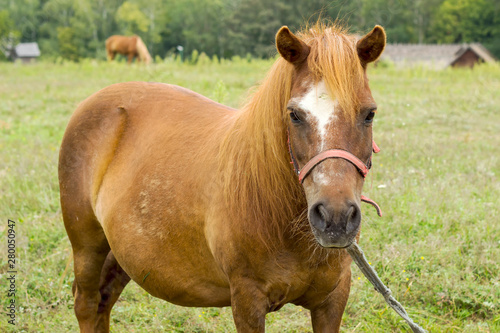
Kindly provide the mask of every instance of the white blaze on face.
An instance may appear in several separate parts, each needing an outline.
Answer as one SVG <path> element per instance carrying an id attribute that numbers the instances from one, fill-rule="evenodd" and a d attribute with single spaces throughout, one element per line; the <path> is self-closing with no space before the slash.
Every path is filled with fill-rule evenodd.
<path id="1" fill-rule="evenodd" d="M 337 118 L 338 104 L 329 94 L 324 81 L 320 81 L 317 85 L 311 84 L 304 96 L 297 101 L 300 108 L 307 113 L 308 121 L 311 125 L 316 127 L 315 129 L 320 143 L 317 149 L 318 153 L 328 148 L 325 145 L 328 134 L 327 130 L 330 124 Z M 329 175 L 323 173 L 316 169 L 312 174 L 313 179 L 315 184 L 327 184 L 330 178 Z"/>
<path id="2" fill-rule="evenodd" d="M 332 99 L 328 92 L 324 81 L 320 81 L 317 85 L 311 84 L 311 85 L 306 93 L 299 102 L 298 105 L 301 109 L 308 113 L 308 117 L 313 118 L 311 124 L 315 123 L 317 132 L 321 142 L 320 150 L 322 151 L 325 147 L 324 146 L 327 134 L 327 127 L 337 117 L 336 112 L 336 101 Z"/>

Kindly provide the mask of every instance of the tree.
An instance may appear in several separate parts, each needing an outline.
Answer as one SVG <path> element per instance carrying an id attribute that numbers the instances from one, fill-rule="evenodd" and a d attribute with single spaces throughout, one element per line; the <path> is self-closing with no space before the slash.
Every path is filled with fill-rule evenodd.
<path id="1" fill-rule="evenodd" d="M 1 19 L 0 29 L 17 31 L 21 41 L 38 41 L 44 57 L 58 55 L 62 51 L 65 56 L 74 58 L 74 54 L 84 57 L 105 57 L 104 42 L 112 34 L 139 34 L 153 55 L 158 54 L 162 56 L 179 45 L 184 46 L 184 53 L 189 55 L 196 49 L 210 56 L 216 55 L 220 58 L 230 58 L 235 55 L 266 57 L 274 55 L 274 39 L 276 31 L 284 24 L 295 32 L 307 23 L 314 23 L 318 17 L 334 21 L 338 18 L 352 27 L 351 31 L 365 33 L 376 24 L 382 24 L 387 32 L 389 42 L 418 43 L 426 42 L 455 43 L 479 41 L 500 56 L 500 0 L 334 0 L 277 0 L 273 1 L 261 0 L 57 0 L 0 0 Z"/>
<path id="2" fill-rule="evenodd" d="M 0 0 L 0 10 L 6 10 L 9 14 L 9 20 L 12 20 L 18 35 L 19 41 L 24 42 L 33 42 L 38 40 L 38 27 L 40 23 L 40 19 L 41 9 L 40 0 Z"/>
<path id="3" fill-rule="evenodd" d="M 150 24 L 149 20 L 136 4 L 126 1 L 118 8 L 116 15 L 116 19 L 123 32 L 128 35 L 136 34 L 139 32 L 147 32 Z"/>
<path id="4" fill-rule="evenodd" d="M 0 13 L 0 60 L 5 60 L 11 52 L 12 48 L 16 45 L 20 38 L 20 32 L 15 29 L 14 22 L 10 17 L 8 10 L 1 10 Z"/>
<path id="5" fill-rule="evenodd" d="M 78 61 L 80 57 L 77 46 L 76 46 L 74 41 L 75 39 L 75 32 L 73 28 L 69 27 L 57 27 L 57 34 L 59 46 L 59 52 L 62 57 L 69 60 L 74 61 Z"/>
<path id="6" fill-rule="evenodd" d="M 440 43 L 457 43 L 481 41 L 489 39 L 494 34 L 499 33 L 498 24 L 500 20 L 497 15 L 499 10 L 498 5 L 492 1 L 484 0 L 446 0 L 440 6 L 436 14 L 437 19 L 433 23 L 433 40 Z"/>

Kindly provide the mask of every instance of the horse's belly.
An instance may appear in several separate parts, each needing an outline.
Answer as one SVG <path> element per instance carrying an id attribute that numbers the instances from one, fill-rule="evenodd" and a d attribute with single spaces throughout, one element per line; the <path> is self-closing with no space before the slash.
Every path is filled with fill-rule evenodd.
<path id="1" fill-rule="evenodd" d="M 153 221 L 137 220 L 133 223 L 122 220 L 118 223 L 107 223 L 105 230 L 110 246 L 119 263 L 134 281 L 147 291 L 154 296 L 179 305 L 190 306 L 225 306 L 230 305 L 230 298 L 229 285 L 224 275 L 215 262 L 201 234 L 185 225 L 184 230 L 178 226 L 184 223 L 179 220 L 174 223 L 167 223 L 157 224 Z"/>
<path id="2" fill-rule="evenodd" d="M 225 275 L 219 267 L 207 245 L 204 231 L 205 215 L 203 204 L 192 195 L 181 195 L 181 188 L 193 188 L 192 184 L 178 181 L 174 184 L 167 176 L 153 172 L 143 172 L 133 178 L 130 189 L 119 188 L 124 183 L 122 178 L 126 171 L 118 170 L 114 172 L 109 172 L 103 181 L 96 205 L 97 214 L 112 250 L 119 263 L 132 279 L 152 295 L 176 304 L 188 306 L 224 306 L 230 304 L 229 284 Z"/>
<path id="3" fill-rule="evenodd" d="M 154 296 L 175 304 L 185 306 L 208 307 L 216 307 L 229 306 L 231 303 L 229 286 L 224 284 L 213 276 L 213 272 L 208 271 L 172 260 L 165 260 L 171 266 L 159 265 L 152 261 L 148 262 L 144 265 L 131 264 L 126 266 L 130 269 L 134 280 L 137 283 L 149 293 Z"/>

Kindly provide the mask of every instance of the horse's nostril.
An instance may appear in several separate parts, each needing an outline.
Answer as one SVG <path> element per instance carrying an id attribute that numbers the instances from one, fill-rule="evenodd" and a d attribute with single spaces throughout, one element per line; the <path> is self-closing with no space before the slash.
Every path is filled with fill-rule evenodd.
<path id="1" fill-rule="evenodd" d="M 348 234 L 356 231 L 358 228 L 360 224 L 361 219 L 361 215 L 359 207 L 356 205 L 351 205 L 346 215 L 347 218 L 346 231 Z"/>
<path id="2" fill-rule="evenodd" d="M 319 232 L 332 232 L 350 235 L 357 232 L 361 219 L 361 213 L 357 204 L 348 204 L 342 208 L 338 208 L 336 211 L 327 208 L 328 206 L 323 203 L 317 203 L 310 208 L 309 215 L 309 220 L 312 226 Z"/>
<path id="3" fill-rule="evenodd" d="M 328 216 L 329 216 L 328 212 L 325 207 L 325 206 L 321 204 L 319 205 L 318 205 L 317 209 L 319 213 L 321 218 L 325 221 L 328 220 Z"/>
<path id="4" fill-rule="evenodd" d="M 319 203 L 319 204 L 314 205 L 310 211 L 310 215 L 309 218 L 312 225 L 316 228 L 321 231 L 325 231 L 329 217 L 328 211 L 327 210 L 323 204 Z"/>

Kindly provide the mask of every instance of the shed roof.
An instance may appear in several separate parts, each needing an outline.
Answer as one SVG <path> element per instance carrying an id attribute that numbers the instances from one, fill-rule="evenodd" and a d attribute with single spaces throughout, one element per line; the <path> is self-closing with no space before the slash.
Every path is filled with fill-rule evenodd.
<path id="1" fill-rule="evenodd" d="M 445 68 L 451 65 L 455 62 L 468 50 L 472 50 L 480 58 L 486 62 L 494 62 L 495 59 L 488 50 L 478 43 L 471 44 L 387 44 L 381 59 L 388 59 L 397 64 L 415 65 L 416 64 L 423 63 L 438 69 Z"/>
<path id="2" fill-rule="evenodd" d="M 473 51 L 482 59 L 486 62 L 493 62 L 497 60 L 495 58 L 482 44 L 478 43 L 470 43 L 472 44 L 468 44 L 468 48 L 469 48 Z M 462 51 L 465 53 L 466 50 Z"/>
<path id="3" fill-rule="evenodd" d="M 31 42 L 33 43 L 22 43 L 18 44 L 15 48 L 15 54 L 19 57 L 36 57 L 40 56 L 40 51 L 37 43 L 35 42 Z"/>

